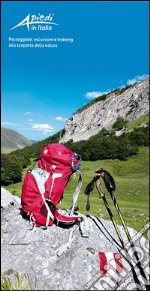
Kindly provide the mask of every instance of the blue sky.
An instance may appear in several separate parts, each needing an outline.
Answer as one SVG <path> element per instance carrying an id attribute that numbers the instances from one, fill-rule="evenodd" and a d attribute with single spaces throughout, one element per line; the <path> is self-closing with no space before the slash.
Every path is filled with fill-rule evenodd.
<path id="1" fill-rule="evenodd" d="M 63 129 L 65 120 L 69 118 L 80 108 L 102 94 L 144 79 L 149 75 L 149 13 L 149 1 L 47 1 L 1 1 L 1 8 L 2 25 L 1 60 L 2 64 L 1 69 L 2 74 L 1 81 L 1 126 L 15 130 L 29 139 L 38 141 L 46 138 Z"/>

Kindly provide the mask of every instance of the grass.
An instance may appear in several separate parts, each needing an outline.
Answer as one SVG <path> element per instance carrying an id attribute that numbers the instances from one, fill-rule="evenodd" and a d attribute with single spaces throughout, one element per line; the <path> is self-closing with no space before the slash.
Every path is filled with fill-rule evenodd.
<path id="1" fill-rule="evenodd" d="M 127 131 L 128 130 L 132 130 L 138 127 L 139 126 L 141 126 L 143 124 L 148 123 L 149 119 L 149 114 L 147 113 L 144 115 L 143 115 L 139 118 L 135 120 L 130 121 L 126 126 Z"/>
<path id="2" fill-rule="evenodd" d="M 90 212 L 86 212 L 86 202 L 87 198 L 84 192 L 87 185 L 92 179 L 95 174 L 95 169 L 102 168 L 108 171 L 114 178 L 116 185 L 116 190 L 114 193 L 124 220 L 127 226 L 131 227 L 137 231 L 140 231 L 145 224 L 149 221 L 149 147 L 140 147 L 138 155 L 130 157 L 127 161 L 113 160 L 104 160 L 91 162 L 91 161 L 81 161 L 81 167 L 83 178 L 83 183 L 78 199 L 79 212 L 85 214 L 91 214 L 102 218 L 108 220 L 110 220 L 108 213 L 104 205 L 103 200 L 99 198 L 97 191 L 95 187 L 93 191 L 90 195 L 90 206 L 91 204 Z M 63 200 L 58 206 L 60 208 L 65 208 L 69 209 L 71 206 L 73 193 L 77 185 L 79 173 L 75 173 L 77 174 L 72 176 L 64 191 Z M 109 194 L 102 180 L 101 182 L 107 199 L 114 216 L 115 221 L 119 224 L 121 224 L 118 214 L 113 204 Z M 13 194 L 20 197 L 21 193 L 22 186 L 22 182 L 4 187 Z M 23 178 L 27 170 L 28 169 L 24 169 Z"/>
<path id="3" fill-rule="evenodd" d="M 90 212 L 86 212 L 86 202 L 87 198 L 84 192 L 87 185 L 92 179 L 95 174 L 95 170 L 99 168 L 103 168 L 109 172 L 113 176 L 116 183 L 116 190 L 114 194 L 118 203 L 124 220 L 127 226 L 131 227 L 137 231 L 140 232 L 144 225 L 149 222 L 149 147 L 141 147 L 138 154 L 129 158 L 127 161 L 113 160 L 104 160 L 92 162 L 88 161 L 81 161 L 81 167 L 83 178 L 83 184 L 78 198 L 79 212 L 85 214 L 91 214 L 104 219 L 110 220 L 102 199 L 99 199 L 95 186 L 93 191 L 90 195 L 90 206 L 91 204 Z M 1 275 L 1 290 L 38 290 L 36 286 L 32 289 L 29 276 L 25 274 L 21 277 L 16 271 L 13 282 L 4 274 Z M 71 206 L 73 193 L 77 185 L 79 174 L 77 173 L 72 176 L 67 186 L 64 191 L 64 197 L 61 204 L 58 205 L 59 208 L 65 208 L 69 209 Z M 121 224 L 118 214 L 106 189 L 102 180 L 101 182 L 108 202 L 113 213 L 115 221 L 119 224 Z M 20 197 L 23 182 L 21 182 L 16 184 L 5 187 L 10 192 Z M 149 239 L 147 230 L 146 231 L 142 235 Z M 24 169 L 23 174 L 23 178 L 26 173 L 28 169 Z"/>
<path id="4" fill-rule="evenodd" d="M 1 149 L 1 154 L 7 154 L 11 153 L 11 152 L 16 150 L 16 148 L 4 148 L 6 149 Z"/>
<path id="5" fill-rule="evenodd" d="M 114 193 L 124 220 L 127 226 L 134 228 L 136 231 L 140 231 L 145 224 L 149 222 L 149 148 L 140 148 L 138 155 L 131 157 L 127 161 L 113 160 L 106 160 L 91 162 L 86 162 L 82 161 L 83 185 L 78 199 L 79 211 L 84 214 L 88 214 L 89 212 L 86 211 L 86 202 L 87 198 L 84 192 L 86 186 L 92 179 L 95 174 L 94 171 L 98 168 L 102 168 L 108 171 L 114 178 L 116 185 L 116 190 Z M 100 200 L 95 186 L 93 191 L 90 195 L 90 203 L 91 207 L 90 210 L 90 214 L 103 218 L 107 220 L 110 220 L 108 213 L 101 198 Z M 71 180 L 68 184 L 64 192 L 64 198 L 60 206 L 62 208 L 70 208 L 72 197 L 73 192 L 77 184 L 78 177 L 75 179 L 71 178 Z M 112 211 L 116 222 L 121 224 L 118 214 L 115 208 L 108 192 L 102 180 L 101 182 L 108 202 Z"/>
<path id="6" fill-rule="evenodd" d="M 35 285 L 36 286 L 32 287 L 31 282 L 29 275 L 25 273 L 21 276 L 18 271 L 14 273 L 14 278 L 12 279 L 8 278 L 6 274 L 2 273 L 1 274 L 1 290 L 39 290 L 37 286 L 37 278 L 35 281 Z M 42 290 L 44 290 L 43 288 Z"/>

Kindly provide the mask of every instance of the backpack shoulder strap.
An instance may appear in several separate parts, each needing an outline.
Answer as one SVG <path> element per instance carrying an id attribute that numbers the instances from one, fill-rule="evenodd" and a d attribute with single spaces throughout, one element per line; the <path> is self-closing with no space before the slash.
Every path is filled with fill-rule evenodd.
<path id="1" fill-rule="evenodd" d="M 44 195 L 45 191 L 45 183 L 47 180 L 50 174 L 50 173 L 47 172 L 39 168 L 34 169 L 31 173 L 35 178 L 38 188 L 42 197 L 44 203 L 47 210 L 47 216 L 46 227 L 48 226 L 49 220 L 50 219 L 54 220 L 54 216 L 51 211 L 48 205 L 48 203 L 47 203 Z"/>
<path id="2" fill-rule="evenodd" d="M 73 214 L 75 210 L 76 204 L 78 197 L 80 191 L 82 186 L 82 174 L 80 170 L 77 170 L 78 173 L 79 171 L 79 176 L 78 183 L 75 190 L 73 194 L 72 205 L 70 213 L 70 215 L 74 215 Z"/>
<path id="3" fill-rule="evenodd" d="M 32 169 L 31 174 L 35 177 L 38 188 L 42 196 L 45 192 L 45 187 L 44 185 L 47 180 L 49 177 L 50 173 L 47 172 L 39 168 L 37 168 L 33 170 Z"/>

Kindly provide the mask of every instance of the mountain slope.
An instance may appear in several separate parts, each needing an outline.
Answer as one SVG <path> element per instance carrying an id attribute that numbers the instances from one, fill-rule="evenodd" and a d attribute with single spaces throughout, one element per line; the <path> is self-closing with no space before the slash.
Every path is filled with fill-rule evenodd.
<path id="1" fill-rule="evenodd" d="M 32 142 L 22 135 L 17 132 L 17 131 L 10 129 L 5 128 L 1 128 L 1 150 L 8 149 L 20 149 L 32 144 Z"/>
<path id="2" fill-rule="evenodd" d="M 71 139 L 74 142 L 82 140 L 86 140 L 90 137 L 98 133 L 104 128 L 108 130 L 111 130 L 118 117 L 122 117 L 125 120 L 129 122 L 139 119 L 143 116 L 148 116 L 149 112 L 149 77 L 143 81 L 132 85 L 122 89 L 117 89 L 111 92 L 106 95 L 101 96 L 95 99 L 89 104 L 88 104 L 82 108 L 66 121 L 65 126 L 62 132 L 59 142 L 66 142 Z"/>

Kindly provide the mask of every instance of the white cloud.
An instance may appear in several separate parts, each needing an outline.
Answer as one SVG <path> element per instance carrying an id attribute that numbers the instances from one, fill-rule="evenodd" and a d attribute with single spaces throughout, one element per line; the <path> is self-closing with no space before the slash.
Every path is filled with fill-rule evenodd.
<path id="1" fill-rule="evenodd" d="M 27 113 L 24 113 L 24 115 L 31 115 L 33 113 L 29 112 L 25 112 Z"/>
<path id="2" fill-rule="evenodd" d="M 51 127 L 49 124 L 34 124 L 33 126 L 32 124 L 32 129 L 34 129 L 38 131 L 41 131 L 45 134 L 53 131 L 52 125 Z"/>
<path id="3" fill-rule="evenodd" d="M 46 130 L 46 128 L 43 132 L 44 136 L 45 135 L 48 133 L 52 132 L 52 130 Z"/>
<path id="4" fill-rule="evenodd" d="M 24 127 L 22 125 L 9 122 L 1 122 L 2 125 L 17 126 Z"/>
<path id="5" fill-rule="evenodd" d="M 34 120 L 32 119 L 28 119 L 28 122 L 32 122 Z"/>
<path id="6" fill-rule="evenodd" d="M 68 118 L 61 117 L 59 116 L 54 119 L 60 121 L 64 121 Z"/>
<path id="7" fill-rule="evenodd" d="M 127 87 L 125 85 L 121 85 L 119 88 L 121 89 Z"/>
<path id="8" fill-rule="evenodd" d="M 32 128 L 37 129 L 52 129 L 52 127 L 48 124 L 34 124 L 32 127 Z"/>
<path id="9" fill-rule="evenodd" d="M 148 78 L 148 75 L 146 74 L 142 74 L 144 75 L 139 75 L 135 76 L 133 79 L 128 79 L 127 82 L 128 85 L 131 85 L 137 82 L 143 81 L 144 79 Z"/>
<path id="10" fill-rule="evenodd" d="M 86 98 L 89 99 L 93 99 L 108 93 L 111 91 L 104 91 L 106 92 L 98 91 L 94 91 L 92 92 L 87 92 L 85 95 Z"/>

